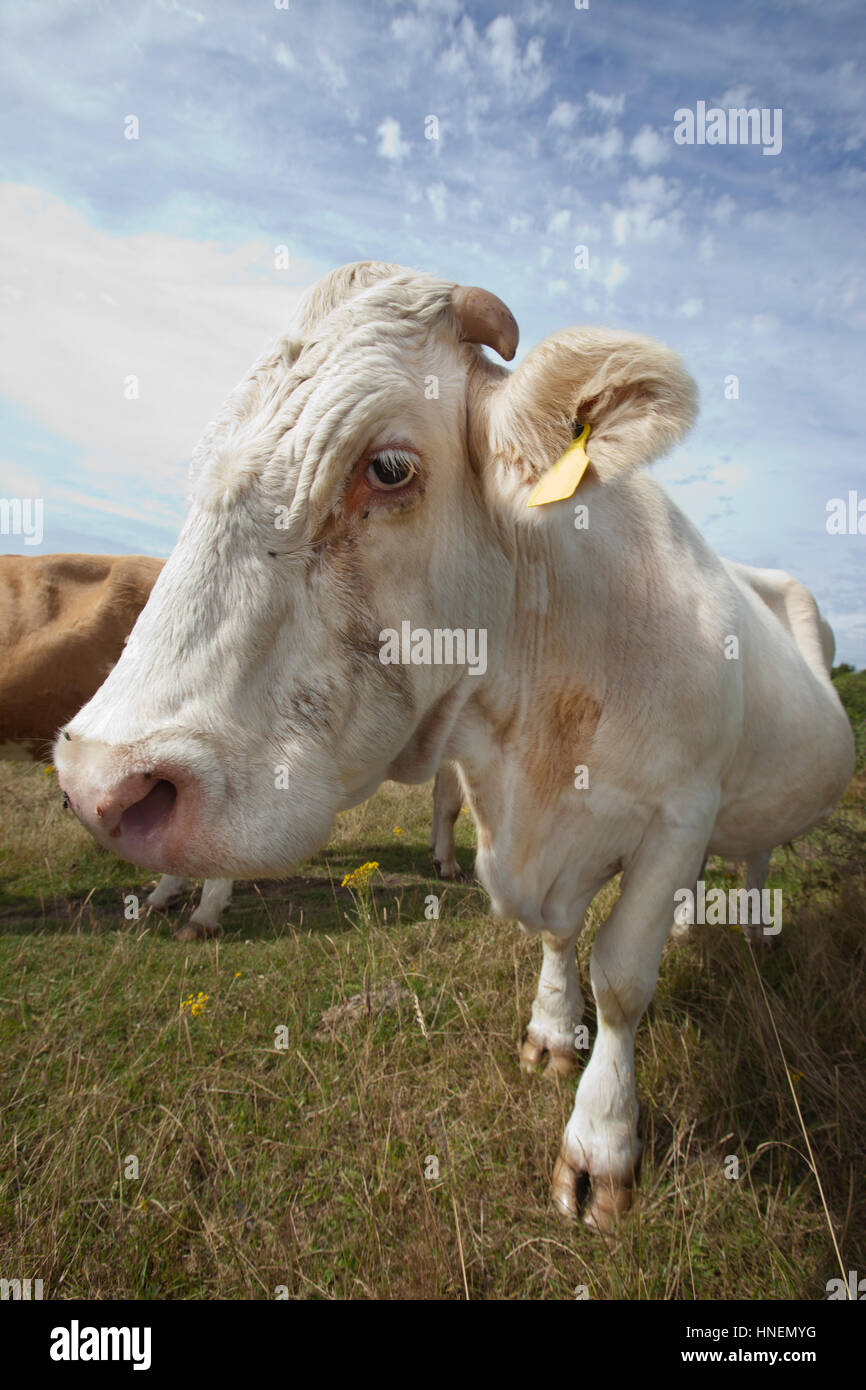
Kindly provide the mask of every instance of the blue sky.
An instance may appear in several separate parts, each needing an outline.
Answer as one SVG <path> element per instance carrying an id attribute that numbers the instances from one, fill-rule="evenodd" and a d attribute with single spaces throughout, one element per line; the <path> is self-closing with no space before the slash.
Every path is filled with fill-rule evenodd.
<path id="1" fill-rule="evenodd" d="M 569 324 L 596 322 L 650 334 L 680 350 L 700 386 L 702 411 L 696 431 L 654 472 L 721 553 L 747 563 L 785 567 L 810 586 L 835 628 L 839 658 L 866 665 L 866 535 L 828 535 L 827 502 L 855 490 L 866 501 L 862 416 L 866 274 L 863 267 L 866 140 L 863 64 L 866 27 L 861 0 L 797 0 L 695 5 L 692 0 L 593 0 L 581 11 L 571 1 L 303 0 L 211 3 L 6 3 L 2 6 L 5 70 L 0 99 L 0 419 L 0 496 L 44 498 L 44 550 L 169 552 L 180 525 L 188 455 L 200 432 L 261 347 L 285 326 L 303 288 L 347 260 L 383 258 L 490 288 L 507 301 L 522 328 L 521 354 L 541 337 Z M 675 110 L 699 103 L 782 109 L 782 150 L 767 157 L 759 145 L 679 145 L 673 140 Z M 0 549 L 33 554 L 20 536 L 0 535 Z M 739 397 L 726 400 L 725 378 L 738 377 Z M 577 245 L 588 247 L 589 265 L 575 269 Z M 138 140 L 123 135 L 130 114 L 138 119 Z M 288 247 L 288 268 L 275 265 L 276 246 Z M 439 139 L 424 138 L 430 115 L 437 117 Z"/>

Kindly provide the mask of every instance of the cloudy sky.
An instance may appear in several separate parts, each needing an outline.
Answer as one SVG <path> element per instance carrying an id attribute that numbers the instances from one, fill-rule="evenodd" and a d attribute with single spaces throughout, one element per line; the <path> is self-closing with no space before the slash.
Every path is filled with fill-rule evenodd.
<path id="1" fill-rule="evenodd" d="M 0 416 L 0 497 L 44 498 L 44 550 L 169 553 L 180 524 L 188 455 L 199 433 L 263 344 L 286 325 L 301 290 L 330 268 L 353 259 L 384 258 L 492 289 L 508 302 L 522 329 L 521 351 L 566 324 L 597 322 L 653 335 L 680 350 L 700 385 L 702 412 L 696 431 L 655 473 L 722 554 L 753 564 L 786 567 L 810 586 L 835 627 L 839 657 L 866 666 L 866 535 L 829 535 L 827 503 L 866 489 L 861 408 L 864 392 L 866 125 L 863 0 L 733 0 L 713 6 L 688 0 L 564 0 L 333 0 L 144 0 L 140 5 L 2 0 L 4 79 L 0 87 Z M 675 113 L 698 106 L 781 110 L 781 151 L 765 155 L 761 144 L 677 144 Z M 0 550 L 33 554 L 20 535 L 1 534 Z"/>

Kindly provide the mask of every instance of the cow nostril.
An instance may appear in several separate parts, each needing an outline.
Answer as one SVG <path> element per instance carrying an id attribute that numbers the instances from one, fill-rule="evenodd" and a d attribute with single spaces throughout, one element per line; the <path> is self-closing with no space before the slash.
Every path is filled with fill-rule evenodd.
<path id="1" fill-rule="evenodd" d="M 130 831 L 140 834 L 150 832 L 168 816 L 177 798 L 177 790 L 173 783 L 165 779 L 160 779 L 143 798 L 127 808 L 121 816 L 120 827 L 122 832 Z"/>

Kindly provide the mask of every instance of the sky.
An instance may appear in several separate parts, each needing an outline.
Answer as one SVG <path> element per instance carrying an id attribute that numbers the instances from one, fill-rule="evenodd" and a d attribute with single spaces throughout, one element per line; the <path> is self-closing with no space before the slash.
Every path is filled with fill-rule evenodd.
<path id="1" fill-rule="evenodd" d="M 182 523 L 188 457 L 200 433 L 264 345 L 287 326 L 301 293 L 324 273 L 350 260 L 384 259 L 492 290 L 507 302 L 522 329 L 518 361 L 537 340 L 568 325 L 595 323 L 651 335 L 680 351 L 700 390 L 701 417 L 686 441 L 652 471 L 720 554 L 754 565 L 786 568 L 810 588 L 836 631 L 837 659 L 866 667 L 866 469 L 860 408 L 864 392 L 866 124 L 863 0 L 734 0 L 715 6 L 680 0 L 530 0 L 217 0 L 138 3 L 0 2 L 0 499 L 42 499 L 42 544 L 28 545 L 7 508 L 0 552 L 169 553 Z M 744 107 L 765 110 L 782 144 L 681 142 L 684 112 Z M 844 502 L 850 535 L 827 531 Z"/>

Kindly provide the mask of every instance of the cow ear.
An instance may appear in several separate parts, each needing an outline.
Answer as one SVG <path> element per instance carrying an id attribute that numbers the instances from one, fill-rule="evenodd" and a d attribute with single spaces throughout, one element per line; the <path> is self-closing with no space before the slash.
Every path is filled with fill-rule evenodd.
<path id="1" fill-rule="evenodd" d="M 519 367 L 501 382 L 486 416 L 490 443 L 495 453 L 531 483 L 537 482 L 561 455 L 575 436 L 577 426 L 591 426 L 586 451 L 594 475 L 606 482 L 627 469 L 649 463 L 678 443 L 696 418 L 697 387 L 675 352 L 649 339 L 593 327 L 561 331 L 538 344 Z"/>

